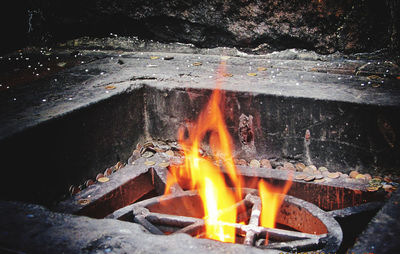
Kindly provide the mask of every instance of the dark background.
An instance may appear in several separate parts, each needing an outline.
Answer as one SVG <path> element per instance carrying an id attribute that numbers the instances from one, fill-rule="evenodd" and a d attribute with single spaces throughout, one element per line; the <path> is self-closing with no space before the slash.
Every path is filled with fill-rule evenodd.
<path id="1" fill-rule="evenodd" d="M 398 55 L 399 50 L 400 0 L 297 0 L 293 1 L 281 0 L 161 0 L 157 1 L 143 0 L 71 0 L 65 1 L 41 0 L 8 1 L 9 7 L 3 7 L 0 21 L 2 36 L 0 53 L 6 53 L 29 45 L 42 46 L 51 46 L 58 42 L 83 36 L 102 37 L 108 36 L 112 33 L 122 36 L 138 36 L 145 39 L 151 39 L 167 42 L 178 42 L 191 43 L 199 47 L 230 46 L 253 48 L 259 46 L 266 51 L 290 48 L 301 48 L 313 50 L 325 54 L 338 51 L 346 53 L 370 52 L 385 48 Z"/>

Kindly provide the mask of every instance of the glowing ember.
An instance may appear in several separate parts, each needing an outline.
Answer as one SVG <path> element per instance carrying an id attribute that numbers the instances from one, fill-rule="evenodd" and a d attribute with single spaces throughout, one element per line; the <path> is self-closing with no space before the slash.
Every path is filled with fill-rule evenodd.
<path id="1" fill-rule="evenodd" d="M 227 242 L 235 242 L 235 228 L 227 225 L 237 223 L 237 214 L 239 207 L 234 205 L 243 199 L 241 191 L 243 181 L 239 175 L 233 161 L 232 148 L 232 141 L 227 129 L 224 119 L 223 113 L 224 95 L 220 89 L 225 72 L 225 62 L 222 62 L 218 71 L 217 86 L 213 92 L 209 101 L 205 108 L 201 112 L 195 124 L 188 124 L 188 127 L 180 129 L 178 133 L 178 140 L 184 152 L 185 163 L 181 166 L 171 165 L 171 174 L 167 180 L 167 184 L 165 194 L 168 194 L 171 186 L 177 183 L 188 188 L 197 190 L 202 201 L 204 209 L 205 231 L 206 238 Z M 262 203 L 262 223 L 266 223 L 264 227 L 274 227 L 276 214 L 283 200 L 279 199 L 277 194 L 269 193 L 269 188 L 273 191 L 278 190 L 268 186 L 261 180 L 259 184 Z M 212 154 L 212 159 L 200 155 L 200 146 L 206 135 L 210 135 L 208 142 L 211 148 Z M 226 172 L 234 186 L 235 191 L 229 188 L 222 173 L 222 169 Z M 285 194 L 291 185 L 286 184 L 283 190 Z"/>

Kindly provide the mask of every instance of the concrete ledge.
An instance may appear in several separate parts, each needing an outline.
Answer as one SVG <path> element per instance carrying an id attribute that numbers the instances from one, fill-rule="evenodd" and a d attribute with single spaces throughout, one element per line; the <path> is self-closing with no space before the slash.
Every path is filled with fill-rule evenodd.
<path id="1" fill-rule="evenodd" d="M 137 224 L 110 219 L 94 219 L 82 216 L 76 216 L 51 212 L 37 205 L 0 201 L 0 251 L 8 253 L 120 253 L 217 253 L 265 253 L 265 251 L 244 245 L 228 244 L 205 239 L 196 239 L 184 234 L 179 234 L 171 236 L 159 236 L 146 233 L 144 229 Z M 280 253 L 272 250 L 267 253 Z"/>

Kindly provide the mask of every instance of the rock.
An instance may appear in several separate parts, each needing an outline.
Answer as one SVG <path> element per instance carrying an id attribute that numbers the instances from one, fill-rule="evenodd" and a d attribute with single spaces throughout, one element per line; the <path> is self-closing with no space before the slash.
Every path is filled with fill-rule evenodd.
<path id="1" fill-rule="evenodd" d="M 164 41 L 186 42 L 203 47 L 225 46 L 252 47 L 260 45 L 256 50 L 260 52 L 291 48 L 303 48 L 312 49 L 325 54 L 337 51 L 348 52 L 364 52 L 389 47 L 398 50 L 400 25 L 398 19 L 399 6 L 395 0 L 387 0 L 385 4 L 379 1 L 338 1 L 330 2 L 322 1 L 292 2 L 279 0 L 263 1 L 214 1 L 210 0 L 200 1 L 181 1 L 177 0 L 165 1 L 117 1 L 106 0 L 94 4 L 90 2 L 65 2 L 41 1 L 35 4 L 34 9 L 41 12 L 31 12 L 31 34 L 26 35 L 26 26 L 17 26 L 12 33 L 18 35 L 9 38 L 5 44 L 9 47 L 18 47 L 26 43 L 42 43 L 48 40 L 60 40 L 66 38 L 73 38 L 78 34 L 104 35 L 104 29 L 131 35 L 138 35 L 152 39 Z M 15 18 L 9 22 L 18 23 L 18 18 L 27 16 L 26 10 L 31 10 L 31 6 L 26 3 L 13 10 L 10 16 Z M 26 36 L 29 40 L 22 42 Z"/>

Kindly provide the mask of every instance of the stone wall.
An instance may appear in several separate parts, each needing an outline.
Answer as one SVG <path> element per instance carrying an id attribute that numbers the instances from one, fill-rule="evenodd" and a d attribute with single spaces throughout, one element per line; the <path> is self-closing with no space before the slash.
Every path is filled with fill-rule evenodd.
<path id="1" fill-rule="evenodd" d="M 15 6 L 8 11 L 10 16 L 1 22 L 8 39 L 3 41 L 2 51 L 31 44 L 46 44 L 82 36 L 108 36 L 112 33 L 129 36 L 135 35 L 145 38 L 166 41 L 176 41 L 194 44 L 201 47 L 232 46 L 251 48 L 259 48 L 258 52 L 291 48 L 302 48 L 314 50 L 320 53 L 331 53 L 337 51 L 348 53 L 373 51 L 387 47 L 398 52 L 399 48 L 400 8 L 400 0 L 298 0 L 294 1 L 276 0 L 163 0 L 159 1 L 141 0 L 90 0 L 84 1 L 72 0 L 68 1 L 32 0 Z"/>

